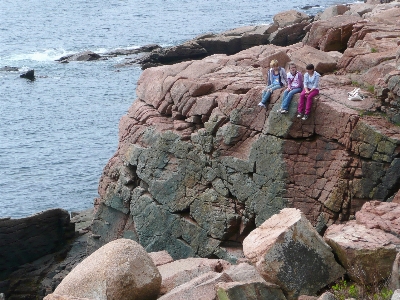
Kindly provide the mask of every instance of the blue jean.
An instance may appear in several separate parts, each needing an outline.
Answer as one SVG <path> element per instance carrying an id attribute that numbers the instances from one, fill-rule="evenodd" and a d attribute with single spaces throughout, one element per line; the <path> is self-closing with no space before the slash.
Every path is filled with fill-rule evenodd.
<path id="1" fill-rule="evenodd" d="M 303 90 L 300 88 L 295 88 L 289 91 L 286 89 L 283 94 L 283 98 L 281 108 L 285 110 L 289 110 L 289 106 L 293 97 L 293 96 L 295 93 L 299 93 Z"/>
<path id="2" fill-rule="evenodd" d="M 262 94 L 262 99 L 261 104 L 262 102 L 265 106 L 269 100 L 270 96 L 271 96 L 272 92 L 273 91 L 282 87 L 278 84 L 272 84 L 264 88 L 268 91 L 263 91 Z"/>

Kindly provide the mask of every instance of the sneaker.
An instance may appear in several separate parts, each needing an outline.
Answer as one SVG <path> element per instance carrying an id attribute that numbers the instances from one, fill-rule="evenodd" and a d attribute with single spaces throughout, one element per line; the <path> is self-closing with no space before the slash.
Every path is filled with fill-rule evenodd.
<path id="1" fill-rule="evenodd" d="M 303 122 L 304 121 L 308 119 L 308 115 L 306 113 L 302 118 Z"/>
<path id="2" fill-rule="evenodd" d="M 257 105 L 265 108 L 266 108 L 266 105 L 261 102 Z"/>
<path id="3" fill-rule="evenodd" d="M 297 118 L 302 118 L 304 116 L 300 113 L 298 113 L 297 116 Z"/>
<path id="4" fill-rule="evenodd" d="M 364 97 L 360 94 L 358 93 L 352 96 L 349 96 L 348 100 L 353 101 L 360 101 L 364 100 Z"/>
<path id="5" fill-rule="evenodd" d="M 350 97 L 354 96 L 359 92 L 360 88 L 356 88 L 354 89 L 350 92 L 348 92 L 348 96 Z"/>
<path id="6" fill-rule="evenodd" d="M 280 112 L 282 114 L 286 114 L 289 112 L 287 110 L 283 109 L 281 109 Z"/>

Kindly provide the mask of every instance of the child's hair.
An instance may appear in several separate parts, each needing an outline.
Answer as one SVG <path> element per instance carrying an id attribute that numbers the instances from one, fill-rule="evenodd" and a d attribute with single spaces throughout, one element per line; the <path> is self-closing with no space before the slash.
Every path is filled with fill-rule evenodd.
<path id="1" fill-rule="evenodd" d="M 289 69 L 292 65 L 293 66 L 297 67 L 295 63 L 291 61 L 291 62 L 288 63 L 288 64 Z"/>
<path id="2" fill-rule="evenodd" d="M 275 59 L 273 59 L 270 63 L 270 67 L 278 66 L 278 61 Z"/>
<path id="3" fill-rule="evenodd" d="M 309 64 L 306 66 L 306 70 L 314 70 L 314 65 L 313 64 Z"/>

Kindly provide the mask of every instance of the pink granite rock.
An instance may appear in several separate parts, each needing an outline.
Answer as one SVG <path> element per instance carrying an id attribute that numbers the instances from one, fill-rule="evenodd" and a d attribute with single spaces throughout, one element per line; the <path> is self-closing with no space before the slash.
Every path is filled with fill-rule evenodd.
<path id="1" fill-rule="evenodd" d="M 256 267 L 265 280 L 279 285 L 284 291 L 290 299 L 296 298 L 300 295 L 305 294 L 314 294 L 323 287 L 332 282 L 344 273 L 342 267 L 336 263 L 331 248 L 327 245 L 305 217 L 298 209 L 287 208 L 264 222 L 261 226 L 254 230 L 247 236 L 243 242 L 243 249 L 246 256 Z"/>
<path id="2" fill-rule="evenodd" d="M 300 295 L 302 296 L 299 296 L 297 300 L 318 300 L 318 297 L 305 295 Z"/>
<path id="3" fill-rule="evenodd" d="M 337 59 L 336 59 L 327 53 L 318 50 L 312 47 L 305 45 L 305 46 L 294 51 L 290 53 L 290 57 L 293 62 L 298 66 L 298 70 L 304 74 L 306 72 L 305 67 L 306 65 L 311 63 L 314 64 L 315 70 L 321 74 L 333 72 L 337 67 Z"/>
<path id="4" fill-rule="evenodd" d="M 83 298 L 71 296 L 62 295 L 50 294 L 45 297 L 44 296 L 44 300 L 95 300 L 95 298 Z"/>
<path id="5" fill-rule="evenodd" d="M 386 62 L 394 59 L 396 54 L 394 50 L 397 46 L 397 43 L 400 33 L 398 26 L 387 24 L 383 24 L 380 22 L 359 22 L 358 24 L 354 25 L 352 34 L 348 42 L 348 48 L 344 53 L 343 57 L 339 60 L 338 65 L 340 68 L 344 68 L 348 71 L 353 72 L 357 71 L 364 72 L 369 69 L 382 63 L 387 64 Z"/>
<path id="6" fill-rule="evenodd" d="M 263 282 L 265 281 L 258 272 L 256 268 L 253 266 L 247 263 L 240 263 L 237 265 L 233 265 L 226 269 L 225 273 L 231 277 L 233 281 L 238 282 L 244 282 L 248 281 L 255 282 Z"/>
<path id="7" fill-rule="evenodd" d="M 188 259 L 183 259 L 159 266 L 158 269 L 161 275 L 162 279 L 160 294 L 165 294 L 177 287 L 203 274 L 210 272 L 216 272 L 220 273 L 229 268 L 230 264 L 223 260 L 210 259 L 198 258 L 186 258 Z"/>
<path id="8" fill-rule="evenodd" d="M 350 8 L 348 12 L 350 14 L 355 14 L 355 13 L 361 16 L 362 16 L 367 13 L 372 11 L 375 6 L 371 4 L 363 3 L 352 3 L 354 4 L 350 5 Z"/>
<path id="9" fill-rule="evenodd" d="M 280 28 L 299 23 L 301 23 L 310 19 L 310 18 L 307 14 L 294 10 L 288 10 L 290 11 L 286 11 L 276 14 L 273 18 L 274 24 L 276 24 Z"/>
<path id="10" fill-rule="evenodd" d="M 325 9 L 319 17 L 318 20 L 326 20 L 339 15 L 342 15 L 350 9 L 351 8 L 345 5 L 333 5 L 335 6 L 331 6 Z"/>
<path id="11" fill-rule="evenodd" d="M 395 203 L 396 203 L 400 204 L 400 191 L 398 191 L 395 195 L 392 202 Z"/>
<path id="12" fill-rule="evenodd" d="M 351 15 L 332 18 L 346 48 L 347 25 L 353 24 L 351 54 L 344 59 L 338 52 L 326 53 L 301 43 L 283 47 L 268 45 L 252 47 L 230 56 L 215 54 L 200 60 L 146 69 L 138 83 L 137 92 L 138 97 L 120 123 L 120 138 L 117 151 L 105 168 L 99 186 L 99 196 L 94 223 L 94 235 L 89 240 L 90 252 L 118 236 L 125 235 L 141 241 L 148 251 L 160 251 L 160 244 L 176 259 L 192 256 L 217 257 L 235 262 L 242 257 L 242 242 L 249 232 L 282 209 L 288 207 L 299 208 L 320 233 L 330 224 L 351 219 L 364 203 L 374 199 L 387 200 L 395 194 L 398 177 L 395 160 L 400 150 L 400 136 L 398 127 L 389 122 L 396 120 L 394 93 L 397 89 L 395 73 L 384 74 L 395 66 L 395 61 L 377 59 L 365 62 L 367 66 L 377 64 L 373 69 L 350 73 L 345 69 L 338 70 L 337 60 L 347 63 L 363 61 L 363 55 L 397 52 L 382 50 L 394 45 L 385 26 L 367 27 L 369 23 Z M 276 111 L 281 107 L 283 88 L 274 91 L 266 108 L 258 106 L 271 59 L 277 58 L 283 68 L 290 60 L 295 60 L 300 70 L 310 61 L 315 63 L 318 71 L 324 67 L 320 96 L 315 98 L 309 118 L 305 122 L 296 117 L 299 95 L 295 95 L 286 115 Z M 348 94 L 358 82 L 365 97 L 363 101 L 348 101 Z M 369 45 L 379 46 L 379 52 L 372 53 Z M 317 28 L 301 28 L 318 34 Z M 369 85 L 375 84 L 373 94 Z M 375 30 L 368 36 L 368 28 Z M 385 95 L 392 97 L 386 102 Z"/>
<path id="13" fill-rule="evenodd" d="M 393 264 L 389 281 L 389 288 L 394 291 L 400 289 L 400 253 L 397 253 L 394 261 Z"/>
<path id="14" fill-rule="evenodd" d="M 159 292 L 161 281 L 161 276 L 153 262 L 144 249 L 137 243 L 131 240 L 125 239 L 119 239 L 105 245 L 85 259 L 67 275 L 54 291 L 55 295 L 65 295 L 83 298 L 89 298 L 102 300 L 121 299 L 156 299 Z"/>
<path id="15" fill-rule="evenodd" d="M 365 16 L 367 18 L 371 21 L 374 22 L 392 25 L 397 25 L 397 27 L 400 23 L 400 5 L 397 4 L 397 7 L 389 5 L 390 6 L 379 6 L 375 8 L 372 12 Z"/>
<path id="16" fill-rule="evenodd" d="M 372 229 L 379 229 L 397 236 L 400 236 L 400 204 L 391 202 L 371 201 L 362 206 L 360 211 L 356 213 L 356 218 L 357 224 L 363 225 L 367 228 Z"/>
<path id="17" fill-rule="evenodd" d="M 254 282 L 250 281 L 244 282 L 225 282 L 216 284 L 217 295 L 218 299 L 237 300 L 249 299 L 260 300 L 287 300 L 283 293 L 281 289 L 277 285 L 265 282 L 261 282 L 257 281 Z"/>
<path id="18" fill-rule="evenodd" d="M 329 227 L 324 236 L 325 241 L 333 248 L 339 260 L 346 270 L 350 278 L 354 281 L 361 284 L 367 284 L 376 283 L 387 278 L 391 272 L 393 262 L 397 252 L 396 248 L 400 245 L 400 239 L 391 234 L 385 232 L 379 229 L 372 229 L 360 224 L 358 224 L 354 221 L 350 221 L 345 224 L 339 225 L 333 225 Z"/>
<path id="19" fill-rule="evenodd" d="M 327 20 L 323 20 L 312 23 L 312 25 L 308 34 L 303 40 L 303 43 L 312 47 L 317 48 L 323 51 L 342 51 L 346 49 L 348 41 L 352 33 L 353 26 L 359 21 L 362 20 L 361 17 L 355 16 L 347 16 L 343 15 L 330 18 Z"/>
<path id="20" fill-rule="evenodd" d="M 165 264 L 173 262 L 173 258 L 169 255 L 167 251 L 163 250 L 165 251 L 152 252 L 147 254 L 150 256 L 154 263 L 157 267 Z"/>
<path id="21" fill-rule="evenodd" d="M 215 287 L 218 283 L 225 282 L 232 282 L 231 278 L 225 273 L 207 272 L 175 288 L 168 293 L 157 299 L 162 300 L 183 300 L 192 299 L 215 300 L 216 298 L 216 292 Z"/>

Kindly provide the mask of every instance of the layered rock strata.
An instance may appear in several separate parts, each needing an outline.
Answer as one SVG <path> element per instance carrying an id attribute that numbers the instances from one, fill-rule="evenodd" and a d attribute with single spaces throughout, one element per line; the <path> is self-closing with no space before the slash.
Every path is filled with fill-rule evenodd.
<path id="1" fill-rule="evenodd" d="M 53 209 L 38 213 L 29 217 L 18 219 L 0 219 L 0 251 L 1 255 L 0 266 L 0 281 L 6 279 L 10 273 L 22 265 L 28 263 L 32 262 L 39 258 L 48 254 L 53 253 L 61 249 L 74 234 L 74 224 L 70 222 L 70 217 L 67 211 L 60 209 Z"/>
<path id="2" fill-rule="evenodd" d="M 253 47 L 230 56 L 213 55 L 198 61 L 189 61 L 169 66 L 150 68 L 144 71 L 137 85 L 137 98 L 127 114 L 121 119 L 118 149 L 105 168 L 99 186 L 100 198 L 96 200 L 96 211 L 89 251 L 93 251 L 105 243 L 119 237 L 127 237 L 140 242 L 148 252 L 166 250 L 175 259 L 193 256 L 222 258 L 233 262 L 242 256 L 242 242 L 249 232 L 282 209 L 288 207 L 299 208 L 320 233 L 333 223 L 351 219 L 364 203 L 374 199 L 384 201 L 392 199 L 400 187 L 400 174 L 397 165 L 400 149 L 400 129 L 392 123 L 398 116 L 396 103 L 386 104 L 385 96 L 378 93 L 378 87 L 397 98 L 397 78 L 369 81 L 370 64 L 354 73 L 343 63 L 351 49 L 361 49 L 371 35 L 358 34 L 365 21 L 355 17 L 350 23 L 342 22 L 341 30 L 324 32 L 333 38 L 337 32 L 341 40 L 345 31 L 348 44 L 344 55 L 337 51 L 325 52 L 302 43 L 284 47 L 270 45 Z M 287 116 L 276 112 L 280 106 L 282 89 L 274 92 L 267 109 L 258 107 L 262 90 L 265 86 L 265 74 L 270 61 L 277 58 L 283 65 L 292 60 L 297 62 L 301 71 L 306 63 L 314 63 L 318 72 L 322 73 L 320 97 L 314 103 L 311 116 L 305 123 L 295 117 L 298 95 L 294 97 Z M 392 42 L 397 38 L 388 36 L 385 40 L 391 45 L 385 52 L 390 59 L 377 64 L 383 69 L 396 68 L 397 49 Z M 355 86 L 360 86 L 365 97 L 364 101 L 354 102 L 348 100 L 348 94 Z M 315 35 L 312 26 L 306 43 Z M 383 107 L 388 107 L 392 114 L 385 114 Z M 368 26 L 380 26 L 369 20 Z"/>
<path id="3" fill-rule="evenodd" d="M 68 219 L 70 223 L 67 227 L 71 229 L 75 228 L 75 233 L 72 232 L 73 238 L 66 238 L 71 236 L 71 232 L 64 236 L 65 239 L 59 242 L 55 252 L 52 244 L 47 244 L 47 249 L 45 242 L 42 246 L 46 249 L 45 253 L 51 253 L 46 255 L 41 254 L 39 258 L 19 266 L 15 271 L 8 275 L 6 280 L 0 282 L 0 291 L 5 293 L 6 300 L 29 299 L 42 299 L 46 294 L 51 293 L 67 274 L 80 262 L 86 257 L 87 239 L 91 222 L 93 218 L 93 208 L 79 213 L 71 213 L 72 218 L 69 220 L 69 214 L 63 210 L 61 216 Z M 52 237 L 52 229 L 46 226 L 56 227 L 64 222 L 59 220 L 50 225 L 46 222 L 29 223 L 31 226 L 24 227 L 15 235 L 20 237 L 30 232 L 38 231 L 42 235 L 46 235 L 47 239 Z M 12 250 L 15 254 L 23 250 L 26 258 L 30 257 L 39 250 L 43 250 L 43 248 L 37 246 L 37 241 L 33 242 L 34 238 L 33 236 L 27 239 L 19 241 L 19 246 L 24 242 L 30 241 L 28 246 L 16 250 Z M 5 250 L 13 249 L 11 244 Z M 17 223 L 25 219 L 19 220 L 13 220 Z M 35 215 L 31 217 L 36 217 L 39 215 Z M 13 236 L 12 232 L 9 236 Z"/>

